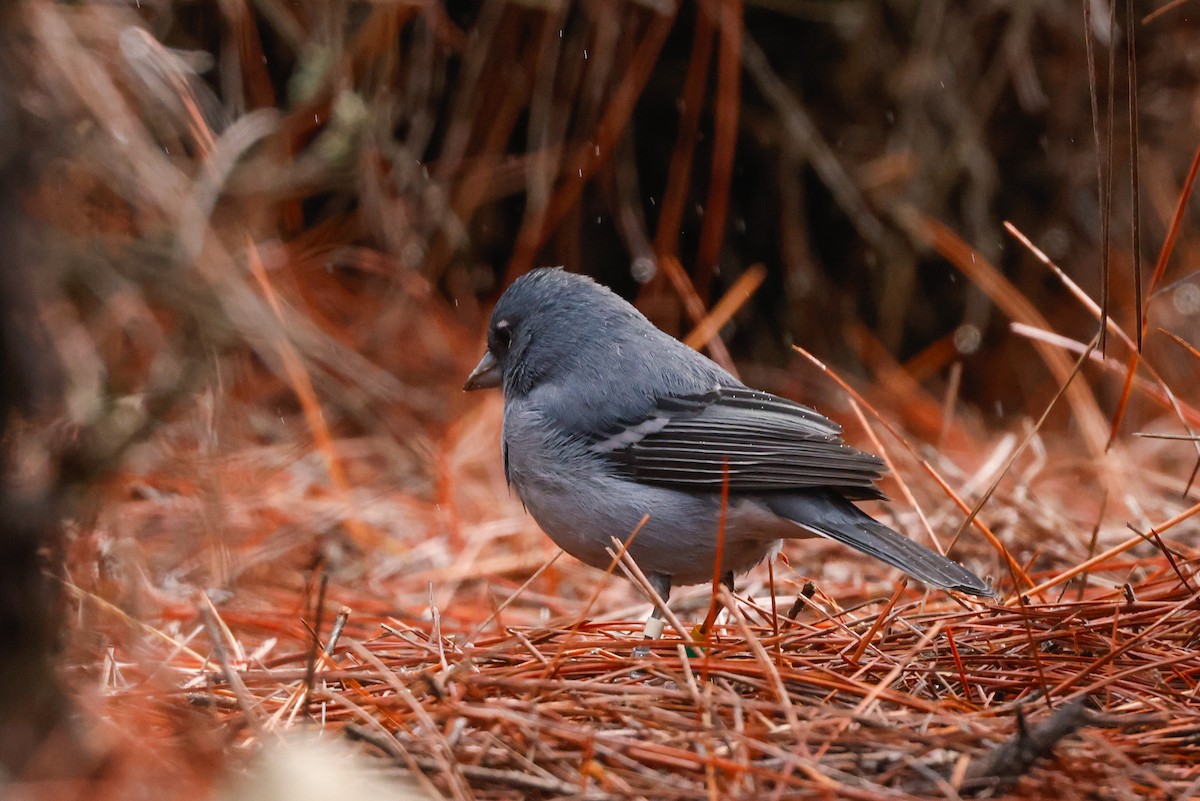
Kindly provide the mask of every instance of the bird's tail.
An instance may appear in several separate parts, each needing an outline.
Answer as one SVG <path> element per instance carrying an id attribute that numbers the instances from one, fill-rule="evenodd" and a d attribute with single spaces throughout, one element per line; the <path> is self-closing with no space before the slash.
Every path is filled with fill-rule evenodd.
<path id="1" fill-rule="evenodd" d="M 846 500 L 830 493 L 789 493 L 765 498 L 768 506 L 773 512 L 794 522 L 807 531 L 844 544 L 886 563 L 927 584 L 942 589 L 958 591 L 982 597 L 992 597 L 995 593 L 983 580 L 959 564 L 903 536 L 877 521 Z"/>

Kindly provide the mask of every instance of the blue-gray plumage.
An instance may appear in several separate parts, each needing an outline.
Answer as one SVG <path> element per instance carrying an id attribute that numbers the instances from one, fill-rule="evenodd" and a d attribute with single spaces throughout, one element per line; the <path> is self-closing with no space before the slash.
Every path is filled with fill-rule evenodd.
<path id="1" fill-rule="evenodd" d="M 536 521 L 558 546 L 591 566 L 606 568 L 612 536 L 625 541 L 647 514 L 648 519 L 628 550 L 665 600 L 672 586 L 707 582 L 714 576 L 723 481 L 729 483 L 721 574 L 727 581 L 778 551 L 782 539 L 821 536 L 844 543 L 933 586 L 986 597 L 993 594 L 987 584 L 960 565 L 896 533 L 849 502 L 884 497 L 875 486 L 885 467 L 878 458 L 843 444 L 838 425 L 806 406 L 749 388 L 706 357 L 656 328 L 630 304 L 590 279 L 557 269 L 538 269 L 518 279 L 501 296 L 490 318 L 487 352 L 466 383 L 465 390 L 502 386 L 504 396 L 503 453 L 506 477 Z"/>

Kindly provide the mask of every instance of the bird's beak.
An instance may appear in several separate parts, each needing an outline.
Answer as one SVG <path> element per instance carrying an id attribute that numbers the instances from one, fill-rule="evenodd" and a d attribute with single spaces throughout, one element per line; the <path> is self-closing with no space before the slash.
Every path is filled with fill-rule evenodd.
<path id="1" fill-rule="evenodd" d="M 486 351 L 482 358 L 470 374 L 463 388 L 466 391 L 490 388 L 500 386 L 502 379 L 500 366 L 498 361 L 490 351 Z"/>

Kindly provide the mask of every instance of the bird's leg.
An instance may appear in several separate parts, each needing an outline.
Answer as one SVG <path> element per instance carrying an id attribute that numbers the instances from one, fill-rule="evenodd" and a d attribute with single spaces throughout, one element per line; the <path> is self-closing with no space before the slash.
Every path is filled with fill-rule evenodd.
<path id="1" fill-rule="evenodd" d="M 728 571 L 721 576 L 721 581 L 732 594 L 735 590 L 735 577 L 733 571 Z"/>
<path id="2" fill-rule="evenodd" d="M 644 641 L 648 642 L 658 639 L 664 627 L 663 615 L 661 609 L 655 605 L 644 627 Z M 647 576 L 647 580 L 651 587 L 665 605 L 669 599 L 671 588 L 671 576 L 663 573 L 652 573 Z M 649 645 L 643 644 L 634 648 L 632 654 L 633 658 L 644 658 L 650 655 Z"/>

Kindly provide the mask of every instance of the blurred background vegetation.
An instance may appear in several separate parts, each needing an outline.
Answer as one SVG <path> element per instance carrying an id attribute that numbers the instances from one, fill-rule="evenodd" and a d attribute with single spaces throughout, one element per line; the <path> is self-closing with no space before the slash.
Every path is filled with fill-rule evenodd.
<path id="1" fill-rule="evenodd" d="M 781 366 L 793 341 L 848 366 L 878 345 L 902 363 L 923 355 L 920 378 L 934 379 L 965 353 L 965 397 L 1018 406 L 1040 390 L 1041 377 L 1010 356 L 1006 325 L 983 292 L 932 250 L 911 221 L 918 214 L 947 224 L 1001 271 L 1062 333 L 1084 340 L 1093 323 L 1057 280 L 1002 231 L 1003 221 L 1015 223 L 1093 297 L 1099 297 L 1102 257 L 1109 259 L 1113 314 L 1128 325 L 1133 318 L 1126 10 L 1089 2 L 1006 3 L 742 2 L 525 2 L 401 3 L 228 1 L 46 6 L 19 19 L 30 27 L 18 106 L 43 129 L 23 156 L 43 177 L 26 207 L 63 253 L 76 298 L 102 305 L 116 288 L 93 277 L 102 266 L 142 287 L 213 335 L 212 313 L 182 285 L 179 267 L 194 267 L 214 232 L 231 259 L 243 257 L 231 231 L 279 243 L 274 262 L 329 329 L 354 336 L 352 350 L 409 383 L 421 367 L 403 363 L 404 301 L 417 281 L 454 303 L 451 314 L 471 325 L 512 276 L 538 264 L 567 264 L 634 296 L 659 324 L 682 335 L 695 323 L 665 280 L 661 259 L 676 257 L 708 305 L 755 263 L 766 267 L 764 286 L 723 333 L 739 360 Z M 1153 264 L 1192 152 L 1197 122 L 1195 27 L 1185 5 L 1144 22 L 1151 9 L 1132 8 L 1137 27 L 1142 263 Z M 1195 313 L 1195 286 L 1184 280 L 1162 313 Z M 1102 230 L 1104 188 L 1112 183 L 1111 232 Z M 365 314 L 353 301 L 400 297 Z M 129 390 L 139 379 L 126 374 L 111 389 Z M 1178 260 L 1189 264 L 1190 237 L 1183 237 Z"/>

